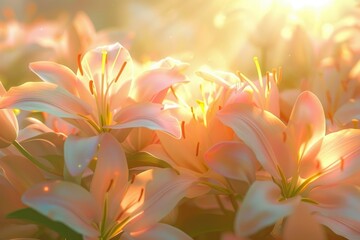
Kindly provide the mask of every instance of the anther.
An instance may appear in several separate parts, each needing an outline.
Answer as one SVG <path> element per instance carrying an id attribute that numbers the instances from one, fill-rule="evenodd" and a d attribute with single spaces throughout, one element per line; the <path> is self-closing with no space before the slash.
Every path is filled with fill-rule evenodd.
<path id="1" fill-rule="evenodd" d="M 194 108 L 192 106 L 190 107 L 193 119 L 197 120 L 196 119 L 194 111 Z"/>
<path id="2" fill-rule="evenodd" d="M 182 136 L 184 140 L 185 138 L 185 121 L 182 121 L 181 126 Z"/>
<path id="3" fill-rule="evenodd" d="M 340 161 L 340 170 L 343 171 L 344 169 L 344 160 L 342 156 L 340 159 L 341 163 Z"/>
<path id="4" fill-rule="evenodd" d="M 80 72 L 81 76 L 83 76 L 83 70 L 81 62 L 81 59 L 82 55 L 80 54 L 78 54 L 77 60 L 78 68 Z"/>
<path id="5" fill-rule="evenodd" d="M 106 191 L 107 192 L 109 192 L 113 184 L 114 180 L 112 179 L 111 179 L 108 187 Z"/>
<path id="6" fill-rule="evenodd" d="M 196 156 L 200 155 L 199 154 L 199 152 L 200 142 L 197 142 L 196 151 Z"/>
<path id="7" fill-rule="evenodd" d="M 137 202 L 140 202 L 141 198 L 142 199 L 144 192 L 144 188 L 141 188 L 141 191 L 138 199 Z"/>
<path id="8" fill-rule="evenodd" d="M 93 90 L 94 86 L 94 82 L 95 81 L 91 80 L 89 82 L 89 88 L 92 95 L 94 95 L 94 88 Z"/>
<path id="9" fill-rule="evenodd" d="M 115 83 L 116 83 L 124 70 L 126 65 L 127 65 L 127 61 L 125 61 L 122 65 L 115 79 Z"/>

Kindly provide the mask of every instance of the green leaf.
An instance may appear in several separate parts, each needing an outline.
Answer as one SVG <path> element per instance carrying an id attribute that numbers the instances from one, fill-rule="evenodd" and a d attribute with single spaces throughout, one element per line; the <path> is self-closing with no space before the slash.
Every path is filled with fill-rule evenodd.
<path id="1" fill-rule="evenodd" d="M 128 154 L 127 157 L 128 165 L 130 169 L 133 168 L 139 167 L 148 166 L 163 168 L 172 168 L 172 166 L 168 163 L 158 158 L 157 158 L 150 154 L 145 152 L 137 152 L 139 153 Z"/>
<path id="2" fill-rule="evenodd" d="M 62 223 L 52 220 L 49 218 L 30 208 L 25 208 L 13 212 L 8 214 L 6 218 L 15 219 L 19 219 L 24 220 L 40 225 L 45 226 L 52 230 L 53 230 L 58 233 L 64 238 L 68 240 L 83 240 L 82 235 L 76 232 L 67 226 Z"/>

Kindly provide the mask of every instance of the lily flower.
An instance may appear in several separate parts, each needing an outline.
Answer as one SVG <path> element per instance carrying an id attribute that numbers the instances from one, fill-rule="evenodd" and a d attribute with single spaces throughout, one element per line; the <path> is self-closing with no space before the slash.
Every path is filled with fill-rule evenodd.
<path id="1" fill-rule="evenodd" d="M 277 117 L 266 111 L 245 105 L 230 105 L 217 114 L 222 122 L 233 129 L 239 138 L 252 150 L 260 164 L 271 176 L 271 180 L 254 182 L 248 191 L 235 219 L 235 231 L 238 236 L 246 237 L 255 234 L 260 230 L 271 226 L 282 219 L 287 218 L 283 230 L 284 236 L 292 231 L 294 226 L 300 226 L 290 222 L 302 223 L 302 227 L 295 231 L 303 237 L 308 233 L 305 229 L 317 228 L 317 232 L 324 229 L 316 227 L 313 223 L 319 223 L 328 227 L 337 234 L 350 239 L 356 239 L 360 237 L 360 210 L 352 205 L 360 200 L 360 191 L 354 185 L 350 186 L 346 185 L 346 181 L 360 172 L 360 129 L 347 129 L 325 135 L 325 116 L 321 103 L 315 95 L 310 92 L 303 92 L 299 96 L 294 106 L 287 126 Z M 301 221 L 302 218 L 311 220 Z M 308 213 L 302 216 L 303 211 Z M 298 210 L 299 207 L 306 210 Z M 290 232 L 287 228 L 292 228 Z"/>
<path id="2" fill-rule="evenodd" d="M 157 223 L 172 210 L 183 197 L 187 188 L 193 183 L 188 179 L 182 178 L 170 169 L 156 169 L 148 170 L 133 176 L 129 182 L 127 162 L 125 155 L 118 141 L 110 133 L 106 133 L 101 137 L 96 168 L 91 182 L 90 189 L 88 190 L 74 183 L 63 181 L 53 181 L 43 182 L 32 187 L 23 195 L 22 199 L 25 204 L 54 220 L 61 222 L 83 235 L 85 239 L 112 239 L 116 237 L 123 239 L 182 239 L 186 240 L 191 239 L 179 230 L 169 225 Z"/>
<path id="3" fill-rule="evenodd" d="M 172 89 L 173 96 L 167 96 L 165 101 L 168 105 L 177 107 L 171 109 L 173 114 L 181 121 L 181 139 L 175 139 L 168 135 L 163 133 L 157 133 L 160 142 L 144 147 L 143 151 L 147 152 L 168 163 L 182 175 L 186 175 L 194 177 L 205 184 L 210 180 L 215 181 L 217 185 L 226 186 L 226 183 L 221 175 L 217 174 L 208 168 L 204 160 L 204 153 L 214 144 L 220 141 L 232 139 L 234 135 L 233 131 L 229 128 L 221 123 L 216 117 L 216 113 L 221 107 L 224 101 L 223 96 L 216 91 L 220 87 L 215 83 L 197 78 L 192 81 Z M 208 186 L 196 186 L 192 196 L 196 196 L 201 195 L 209 190 Z"/>
<path id="4" fill-rule="evenodd" d="M 16 139 L 18 135 L 19 128 L 18 126 L 18 122 L 14 112 L 10 109 L 1 109 L 0 112 L 0 123 L 3 127 L 3 129 L 0 134 L 0 148 L 4 148 L 10 146 Z M 0 83 L 0 97 L 1 97 L 6 94 L 6 91 L 1 82 Z"/>
<path id="5" fill-rule="evenodd" d="M 133 69 L 132 60 L 127 50 L 118 43 L 95 48 L 87 52 L 83 57 L 79 56 L 78 60 L 79 64 L 77 74 L 73 73 L 68 67 L 52 62 L 36 62 L 30 64 L 30 69 L 36 73 L 44 82 L 29 82 L 10 89 L 0 100 L 0 108 L 16 108 L 24 110 L 34 110 L 46 112 L 70 122 L 81 132 L 83 136 L 68 138 L 65 145 L 65 151 L 76 157 L 83 155 L 81 146 L 94 146 L 93 150 L 88 152 L 84 158 L 80 158 L 83 162 L 78 164 L 65 157 L 68 169 L 71 175 L 76 176 L 83 172 L 94 153 L 101 133 L 110 131 L 117 135 L 115 130 L 120 130 L 139 127 L 144 127 L 154 130 L 160 130 L 177 137 L 181 137 L 181 131 L 177 120 L 165 110 L 162 104 L 149 101 L 137 102 L 130 98 L 130 93 L 139 86 L 133 85 Z M 146 73 L 142 79 L 148 87 L 142 89 L 146 92 L 146 96 L 156 96 L 156 93 L 169 88 L 172 84 L 183 81 L 183 76 L 172 69 L 155 69 Z M 121 141 L 127 134 L 120 134 Z M 162 81 L 159 81 L 159 74 Z M 159 83 L 154 85 L 151 83 Z"/>

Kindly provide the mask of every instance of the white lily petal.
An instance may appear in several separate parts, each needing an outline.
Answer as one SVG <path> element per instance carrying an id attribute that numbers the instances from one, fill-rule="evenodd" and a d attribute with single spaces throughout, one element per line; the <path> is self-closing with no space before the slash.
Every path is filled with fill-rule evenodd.
<path id="1" fill-rule="evenodd" d="M 135 104 L 122 109 L 115 114 L 114 119 L 117 123 L 116 125 L 107 127 L 114 129 L 119 129 L 141 127 L 150 128 L 148 129 L 163 131 L 172 135 L 177 138 L 181 138 L 181 131 L 180 126 L 178 121 L 175 117 L 171 116 L 169 112 L 165 110 L 163 110 L 163 106 L 161 104 L 145 103 L 138 103 L 140 104 Z"/>
<path id="2" fill-rule="evenodd" d="M 86 137 L 69 136 L 66 140 L 64 146 L 64 153 L 65 163 L 67 168 L 69 172 L 72 176 L 79 176 L 87 167 L 89 163 L 93 158 L 97 150 L 99 140 L 99 136 Z"/>
<path id="3" fill-rule="evenodd" d="M 268 181 L 259 182 L 259 181 L 252 184 L 246 195 L 244 200 L 237 213 L 235 221 L 235 233 L 239 236 L 246 237 L 254 234 L 260 230 L 275 223 L 277 221 L 289 215 L 293 212 L 300 201 L 300 197 L 296 197 L 282 201 L 279 201 L 281 195 L 279 187 L 275 183 Z"/>
<path id="4" fill-rule="evenodd" d="M 36 185 L 23 194 L 22 199 L 24 203 L 37 211 L 53 220 L 61 222 L 78 232 L 87 236 L 98 236 L 98 231 L 93 227 L 92 223 L 96 216 L 96 207 L 95 202 L 90 193 L 80 186 L 73 183 L 62 181 L 55 181 L 51 182 L 43 182 Z"/>
<path id="5" fill-rule="evenodd" d="M 43 111 L 59 117 L 76 118 L 83 118 L 80 116 L 85 116 L 91 113 L 91 108 L 87 103 L 78 98 L 77 98 L 64 89 L 52 83 L 40 82 L 28 82 L 19 86 L 11 88 L 0 100 L 0 108 L 18 108 L 24 110 L 35 111 Z"/>

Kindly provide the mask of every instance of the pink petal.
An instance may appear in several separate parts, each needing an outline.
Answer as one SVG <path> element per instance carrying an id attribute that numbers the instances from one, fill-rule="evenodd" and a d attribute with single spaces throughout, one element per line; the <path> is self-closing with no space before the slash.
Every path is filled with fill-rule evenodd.
<path id="1" fill-rule="evenodd" d="M 163 69 L 155 69 L 148 71 L 144 73 L 136 79 L 133 83 L 135 87 L 132 90 L 132 96 L 136 101 L 141 102 L 148 102 L 161 103 L 164 98 L 169 88 L 173 85 L 184 81 L 186 77 L 177 70 L 169 69 Z M 160 94 L 164 92 L 165 94 Z"/>
<path id="2" fill-rule="evenodd" d="M 125 227 L 125 231 L 131 232 L 143 230 L 151 226 L 159 221 L 169 213 L 185 195 L 187 190 L 193 182 L 193 179 L 177 175 L 172 169 L 151 169 L 136 175 L 134 182 L 130 185 L 127 193 L 121 205 L 124 208 L 134 201 L 139 203 L 137 207 L 129 210 L 133 216 L 139 214 Z"/>
<path id="3" fill-rule="evenodd" d="M 253 152 L 244 144 L 240 142 L 222 142 L 214 146 L 206 152 L 204 157 L 206 162 L 212 170 L 226 177 L 243 181 L 250 183 L 255 180 L 256 166 L 256 158 Z"/>
<path id="4" fill-rule="evenodd" d="M 211 138 L 207 135 L 207 128 L 203 125 L 196 121 L 191 121 L 188 123 L 184 123 L 183 127 L 182 135 L 182 139 L 176 139 L 171 136 L 167 134 L 158 133 L 159 140 L 161 145 L 166 153 L 170 158 L 173 163 L 174 161 L 176 169 L 182 168 L 198 173 L 204 173 L 208 171 L 208 168 L 205 163 L 203 156 L 208 147 L 207 140 Z M 216 137 L 223 134 L 221 131 Z"/>
<path id="5" fill-rule="evenodd" d="M 158 223 L 148 229 L 145 230 L 138 233 L 134 233 L 130 234 L 134 240 L 153 240 L 155 239 L 158 240 L 170 240 L 168 239 L 175 240 L 191 240 L 192 238 L 180 230 L 174 227 L 167 224 Z"/>
<path id="6" fill-rule="evenodd" d="M 30 69 L 44 81 L 47 82 L 55 84 L 63 88 L 69 92 L 70 93 L 76 96 L 77 95 L 76 86 L 77 79 L 75 73 L 67 67 L 63 65 L 52 62 L 42 61 L 38 62 L 34 62 L 29 65 Z"/>
<path id="7" fill-rule="evenodd" d="M 19 130 L 18 121 L 13 111 L 9 109 L 0 109 L 0 123 L 2 130 L 0 133 L 0 148 L 4 148 L 9 146 L 10 145 L 17 139 Z"/>
<path id="8" fill-rule="evenodd" d="M 52 182 L 44 182 L 36 185 L 23 194 L 22 200 L 25 204 L 36 210 L 42 214 L 45 215 L 53 220 L 61 222 L 80 233 L 89 236 L 98 236 L 98 231 L 94 228 L 92 224 L 96 214 L 96 207 L 95 202 L 90 193 L 80 186 L 73 183 L 62 181 L 56 181 Z"/>
<path id="9" fill-rule="evenodd" d="M 69 136 L 66 140 L 64 146 L 64 153 L 65 163 L 67 168 L 69 172 L 72 176 L 79 176 L 87 167 L 89 163 L 93 158 L 97 150 L 99 140 L 99 136 L 86 137 Z"/>
<path id="10" fill-rule="evenodd" d="M 360 239 L 360 210 L 359 206 L 360 198 L 360 191 L 358 187 L 350 185 L 337 185 L 330 188 L 320 188 L 314 189 L 308 196 L 319 204 L 312 205 L 312 211 L 316 212 L 316 219 L 322 224 L 328 227 L 337 234 L 348 239 Z"/>
<path id="11" fill-rule="evenodd" d="M 352 176 L 360 171 L 360 129 L 347 129 L 332 133 L 327 135 L 312 147 L 304 157 L 300 166 L 300 176 L 305 179 L 313 175 L 321 172 L 323 174 L 310 184 L 309 188 L 322 185 L 330 185 L 346 179 Z"/>
<path id="12" fill-rule="evenodd" d="M 325 117 L 322 105 L 316 96 L 312 92 L 305 91 L 299 95 L 296 101 L 291 114 L 289 120 L 286 131 L 287 138 L 286 143 L 292 148 L 293 154 L 296 158 L 294 161 L 298 161 L 307 150 L 315 143 L 320 139 L 325 136 Z"/>
<path id="13" fill-rule="evenodd" d="M 283 134 L 285 130 L 285 125 L 275 116 L 267 111 L 263 111 L 258 108 L 249 106 L 244 104 L 234 104 L 226 107 L 218 113 L 219 119 L 226 125 L 233 129 L 239 138 L 253 151 L 263 168 L 275 177 L 279 176 L 277 166 L 280 166 L 286 176 L 291 176 L 296 163 L 288 160 L 290 159 L 286 146 L 283 141 Z"/>
<path id="14" fill-rule="evenodd" d="M 47 112 L 56 116 L 72 118 L 81 118 L 80 115 L 85 116 L 91 112 L 90 106 L 80 99 L 77 98 L 62 88 L 52 83 L 36 82 L 28 82 L 16 87 L 12 87 L 3 97 L 0 101 L 0 108 L 17 108 L 30 111 L 34 110 Z"/>
<path id="15" fill-rule="evenodd" d="M 163 106 L 159 104 L 147 103 L 143 103 L 139 104 L 135 104 L 122 109 L 118 111 L 114 117 L 114 119 L 117 123 L 116 125 L 107 127 L 114 129 L 121 129 L 128 128 L 143 127 L 148 128 L 154 130 L 158 130 L 163 131 L 172 135 L 177 138 L 181 138 L 181 132 L 178 120 L 172 116 L 167 111 L 163 110 Z"/>
<path id="16" fill-rule="evenodd" d="M 44 179 L 42 172 L 34 165 L 27 159 L 21 156 L 9 155 L 0 158 L 0 167 L 4 170 L 5 176 L 15 189 L 20 193 L 22 193 L 36 183 L 43 181 Z"/>
<path id="17" fill-rule="evenodd" d="M 310 239 L 323 240 L 327 239 L 325 233 L 324 229 L 319 223 L 316 218 L 312 215 L 309 208 L 306 203 L 300 203 L 296 208 L 293 214 L 292 214 L 286 219 L 283 232 L 283 238 L 286 239 L 299 240 Z"/>
<path id="18" fill-rule="evenodd" d="M 282 201 L 279 201 L 281 195 L 279 187 L 272 182 L 266 181 L 259 181 L 252 184 L 246 195 L 244 200 L 237 213 L 235 220 L 235 231 L 238 236 L 242 236 L 244 237 L 252 235 L 264 228 L 273 224 L 280 219 L 289 215 L 293 212 L 300 201 L 300 197 L 296 197 Z"/>
<path id="19" fill-rule="evenodd" d="M 111 134 L 107 133 L 101 137 L 96 168 L 92 180 L 90 190 L 96 201 L 99 206 L 102 206 L 104 203 L 104 199 L 107 192 L 109 194 L 108 198 L 109 202 L 109 211 L 110 215 L 116 214 L 115 210 L 116 211 L 124 191 L 127 186 L 128 182 L 128 168 L 125 154 L 121 146 L 115 138 Z"/>
<path id="20" fill-rule="evenodd" d="M 16 140 L 18 136 L 19 129 L 18 125 L 18 121 L 13 111 L 11 110 L 4 109 L 0 110 L 0 123 L 2 127 L 2 130 L 0 134 L 0 148 L 4 148 L 7 147 L 12 144 L 12 142 Z M 6 90 L 3 85 L 1 81 L 0 82 L 0 95 L 1 97 L 6 94 Z"/>
<path id="21" fill-rule="evenodd" d="M 282 119 L 284 119 L 287 123 L 289 119 L 294 105 L 297 99 L 300 94 L 300 90 L 296 89 L 287 89 L 289 90 L 285 90 L 281 91 L 280 96 L 280 107 Z"/>
<path id="22" fill-rule="evenodd" d="M 127 83 L 132 79 L 133 75 L 133 65 L 131 57 L 129 53 L 123 46 L 118 43 L 102 46 L 92 49 L 85 53 L 81 61 L 83 76 L 81 73 L 79 68 L 77 75 L 84 85 L 88 87 L 89 80 L 93 80 L 96 87 L 96 89 L 101 89 L 103 71 L 104 73 L 104 85 L 110 84 L 113 80 L 117 79 L 111 88 L 110 95 L 116 94 L 121 90 L 122 95 L 128 96 L 129 87 L 130 87 Z M 103 58 L 106 51 L 106 59 L 105 66 L 103 66 Z M 126 64 L 123 69 L 124 62 L 126 62 Z M 125 89 L 121 89 L 124 87 L 125 85 Z"/>

